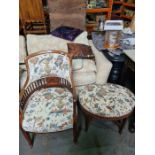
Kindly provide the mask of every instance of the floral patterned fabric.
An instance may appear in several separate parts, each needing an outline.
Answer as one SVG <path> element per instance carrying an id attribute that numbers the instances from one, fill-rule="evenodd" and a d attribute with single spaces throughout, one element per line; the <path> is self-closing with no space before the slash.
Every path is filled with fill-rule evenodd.
<path id="1" fill-rule="evenodd" d="M 28 100 L 26 106 L 23 119 L 22 126 L 25 131 L 41 133 L 52 132 L 61 131 L 67 129 L 72 128 L 73 116 L 73 99 L 72 95 L 67 89 L 63 88 L 45 88 L 47 89 L 42 89 L 33 93 Z"/>
<path id="2" fill-rule="evenodd" d="M 59 77 L 66 79 L 71 83 L 70 74 L 71 70 L 70 66 L 69 59 L 68 57 L 60 54 L 52 53 L 46 53 L 44 54 L 38 55 L 29 59 L 28 62 L 30 70 L 30 76 L 29 83 L 30 83 L 41 78 L 42 77 L 50 76 Z"/>
<path id="3" fill-rule="evenodd" d="M 133 93 L 126 88 L 119 85 L 107 83 L 108 84 L 100 85 L 93 84 L 85 86 L 77 87 L 77 92 L 78 90 L 80 105 L 81 103 L 82 107 L 91 113 L 104 117 L 120 117 L 125 115 L 129 113 L 133 110 L 135 104 L 134 103 L 135 99 Z"/>

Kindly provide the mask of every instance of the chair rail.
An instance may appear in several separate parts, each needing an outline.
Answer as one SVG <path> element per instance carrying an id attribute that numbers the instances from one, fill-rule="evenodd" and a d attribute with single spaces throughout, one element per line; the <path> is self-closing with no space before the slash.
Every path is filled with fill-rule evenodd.
<path id="1" fill-rule="evenodd" d="M 66 88 L 72 93 L 73 93 L 73 90 L 71 85 L 69 81 L 63 78 L 57 77 L 46 77 L 39 79 L 31 83 L 22 91 L 21 90 L 20 97 L 20 110 L 22 110 L 22 112 L 28 99 L 34 92 L 43 88 L 55 87 L 59 87 Z"/>

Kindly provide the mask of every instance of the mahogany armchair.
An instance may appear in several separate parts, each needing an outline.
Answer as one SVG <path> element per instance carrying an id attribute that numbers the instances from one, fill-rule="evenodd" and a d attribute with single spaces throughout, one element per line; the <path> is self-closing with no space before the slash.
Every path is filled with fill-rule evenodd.
<path id="1" fill-rule="evenodd" d="M 68 129 L 73 128 L 73 139 L 76 143 L 76 125 L 77 121 L 76 104 L 76 98 L 74 86 L 72 76 L 72 56 L 71 56 L 60 51 L 52 50 L 54 51 L 43 51 L 31 54 L 25 60 L 26 65 L 27 69 L 27 79 L 25 83 L 23 88 L 20 93 L 20 128 L 28 142 L 32 147 L 35 134 L 46 133 L 61 131 Z"/>

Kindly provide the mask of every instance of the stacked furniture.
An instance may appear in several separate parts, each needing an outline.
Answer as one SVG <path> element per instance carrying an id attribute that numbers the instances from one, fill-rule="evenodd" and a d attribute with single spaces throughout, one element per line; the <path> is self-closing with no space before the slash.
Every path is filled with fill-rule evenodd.
<path id="1" fill-rule="evenodd" d="M 20 15 L 19 13 L 20 19 L 21 29 L 25 35 L 30 33 L 39 34 L 46 34 L 48 31 L 48 15 L 44 10 L 42 0 L 21 0 L 19 1 L 19 5 Z"/>

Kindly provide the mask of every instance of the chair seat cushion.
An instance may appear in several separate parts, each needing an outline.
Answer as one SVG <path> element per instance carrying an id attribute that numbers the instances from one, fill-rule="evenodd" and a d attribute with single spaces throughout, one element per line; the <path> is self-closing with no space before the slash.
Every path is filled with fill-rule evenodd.
<path id="1" fill-rule="evenodd" d="M 89 112 L 96 115 L 103 117 L 113 118 L 115 117 L 117 117 L 115 118 L 124 116 L 128 114 L 133 111 L 134 105 L 134 101 L 135 99 L 133 93 L 126 88 L 119 85 L 107 83 L 108 84 L 100 85 L 92 84 L 90 85 L 78 87 L 79 100 L 82 107 Z"/>
<path id="2" fill-rule="evenodd" d="M 22 126 L 25 131 L 41 133 L 52 132 L 61 131 L 67 129 L 72 128 L 73 110 L 73 99 L 72 95 L 67 89 L 63 88 L 57 88 L 53 87 L 55 88 L 48 88 L 39 90 L 34 92 L 29 98 L 25 109 L 24 116 L 22 124 Z"/>

